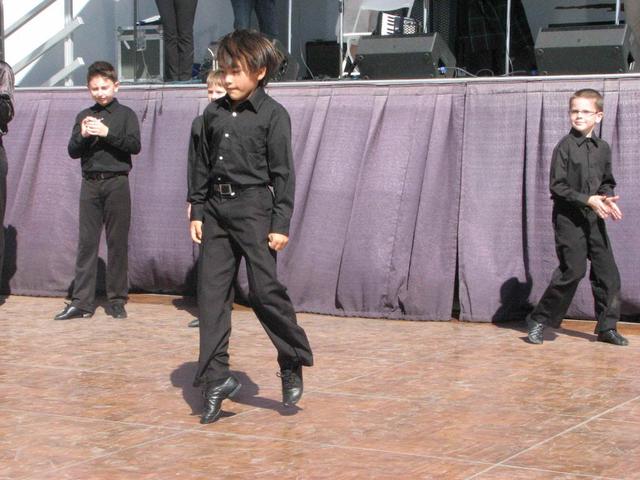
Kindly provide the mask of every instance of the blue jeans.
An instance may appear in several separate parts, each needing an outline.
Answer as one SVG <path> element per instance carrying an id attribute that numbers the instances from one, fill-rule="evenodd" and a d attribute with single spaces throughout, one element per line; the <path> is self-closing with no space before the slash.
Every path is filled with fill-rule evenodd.
<path id="1" fill-rule="evenodd" d="M 250 29 L 251 25 L 251 13 L 255 9 L 260 31 L 270 38 L 275 38 L 278 34 L 275 6 L 275 0 L 231 0 L 234 16 L 234 30 L 245 29 Z"/>

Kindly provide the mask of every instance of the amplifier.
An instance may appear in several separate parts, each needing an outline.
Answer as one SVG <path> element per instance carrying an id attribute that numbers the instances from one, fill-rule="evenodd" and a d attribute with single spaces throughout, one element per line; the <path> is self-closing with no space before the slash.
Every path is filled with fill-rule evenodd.
<path id="1" fill-rule="evenodd" d="M 426 34 L 394 36 L 371 36 L 362 38 L 358 47 L 356 62 L 362 78 L 379 79 L 397 79 L 447 77 L 453 76 L 456 59 L 438 32 Z"/>
<path id="2" fill-rule="evenodd" d="M 624 73 L 640 71 L 638 63 L 640 53 L 638 51 L 638 40 L 627 25 L 565 27 L 545 28 L 541 29 L 535 43 L 535 53 L 539 72 L 544 75 L 555 74 L 571 74 Z"/>
<path id="3" fill-rule="evenodd" d="M 145 25 L 137 27 L 137 41 L 134 42 L 133 27 L 118 27 L 116 31 L 116 59 L 119 82 L 132 82 L 136 80 L 144 82 L 163 82 L 164 68 L 164 54 L 162 30 L 162 25 Z M 134 77 L 134 62 L 137 69 Z"/>

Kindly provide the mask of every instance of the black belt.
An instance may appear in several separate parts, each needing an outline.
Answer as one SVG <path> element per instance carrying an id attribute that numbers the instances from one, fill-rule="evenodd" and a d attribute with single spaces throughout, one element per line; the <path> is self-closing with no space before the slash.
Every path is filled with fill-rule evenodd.
<path id="1" fill-rule="evenodd" d="M 264 184 L 242 185 L 230 183 L 214 183 L 210 185 L 210 190 L 215 194 L 222 196 L 229 197 L 233 197 L 245 190 L 253 188 L 263 187 L 266 185 Z"/>
<path id="2" fill-rule="evenodd" d="M 128 172 L 83 172 L 82 177 L 87 180 L 104 180 L 112 178 L 118 176 L 128 176 Z"/>

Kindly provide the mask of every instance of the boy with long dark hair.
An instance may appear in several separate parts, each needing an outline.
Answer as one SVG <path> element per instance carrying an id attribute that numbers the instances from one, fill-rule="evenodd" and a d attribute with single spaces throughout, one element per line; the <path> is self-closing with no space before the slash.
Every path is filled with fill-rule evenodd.
<path id="1" fill-rule="evenodd" d="M 281 55 L 270 40 L 256 32 L 238 30 L 223 37 L 218 48 L 218 63 L 224 74 L 225 96 L 209 104 L 203 115 L 203 129 L 199 159 L 190 176 L 191 238 L 201 245 L 198 269 L 198 300 L 200 315 L 200 357 L 194 385 L 203 387 L 205 405 L 201 423 L 210 423 L 220 418 L 222 401 L 234 395 L 241 388 L 238 380 L 230 374 L 228 348 L 231 326 L 231 310 L 233 299 L 233 282 L 241 257 L 245 258 L 249 283 L 251 305 L 277 350 L 284 405 L 295 405 L 303 392 L 302 366 L 313 365 L 312 352 L 304 330 L 298 325 L 293 307 L 285 288 L 277 279 L 275 254 L 287 245 L 294 197 L 294 177 L 289 114 L 282 106 L 265 93 L 264 87 L 281 62 Z"/>

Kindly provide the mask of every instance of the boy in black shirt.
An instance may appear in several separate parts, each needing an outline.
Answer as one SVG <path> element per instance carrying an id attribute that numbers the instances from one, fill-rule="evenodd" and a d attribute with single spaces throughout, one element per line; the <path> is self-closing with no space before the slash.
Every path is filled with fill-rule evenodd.
<path id="1" fill-rule="evenodd" d="M 286 110 L 266 94 L 263 88 L 280 63 L 281 56 L 270 41 L 260 33 L 238 30 L 223 37 L 218 48 L 218 62 L 224 73 L 226 95 L 210 104 L 203 113 L 203 130 L 200 155 L 190 178 L 191 238 L 201 245 L 198 270 L 198 299 L 200 314 L 200 357 L 194 385 L 203 387 L 205 406 L 200 423 L 211 423 L 220 417 L 222 400 L 233 396 L 241 386 L 229 371 L 228 345 L 231 328 L 232 285 L 241 257 L 245 257 L 250 291 L 249 297 L 254 310 L 278 352 L 284 405 L 295 405 L 303 392 L 302 367 L 313 365 L 312 353 L 305 332 L 297 323 L 294 310 L 285 288 L 277 279 L 275 252 L 282 250 L 287 244 L 294 197 L 294 177 L 291 146 L 290 120 Z"/>
<path id="2" fill-rule="evenodd" d="M 593 133 L 595 127 L 603 118 L 603 99 L 599 92 L 585 88 L 574 93 L 570 101 L 570 118 L 572 129 L 558 144 L 554 150 L 550 175 L 550 189 L 553 201 L 553 221 L 557 253 L 560 265 L 554 272 L 550 283 L 535 309 L 527 318 L 529 342 L 536 344 L 543 344 L 543 331 L 545 326 L 559 328 L 581 279 L 586 275 L 587 258 L 591 261 L 590 278 L 595 305 L 597 340 L 621 346 L 629 344 L 627 340 L 617 332 L 616 325 L 620 315 L 620 279 L 604 220 L 610 218 L 617 221 L 623 217 L 617 203 L 619 197 L 614 194 L 615 181 L 611 170 L 611 152 L 608 144 Z"/>
<path id="3" fill-rule="evenodd" d="M 110 63 L 98 61 L 88 68 L 87 82 L 90 93 L 96 104 L 78 113 L 68 146 L 68 151 L 71 158 L 81 158 L 82 178 L 79 214 L 79 239 L 76 263 L 76 270 L 71 303 L 55 316 L 55 320 L 92 317 L 94 307 L 99 241 L 103 223 L 105 227 L 108 251 L 106 277 L 106 287 L 109 304 L 106 312 L 115 318 L 126 318 L 125 304 L 128 294 L 128 236 L 131 212 L 128 174 L 131 168 L 131 155 L 138 154 L 141 148 L 139 126 L 136 114 L 129 108 L 119 103 L 115 97 L 119 85 L 114 67 Z"/>
<path id="4" fill-rule="evenodd" d="M 200 136 L 202 132 L 203 118 L 202 114 L 194 118 L 192 123 L 188 153 L 188 169 L 187 178 L 192 179 L 192 173 L 197 163 L 200 144 Z M 226 93 L 223 82 L 223 72 L 220 70 L 213 70 L 208 73 L 206 81 L 207 87 L 207 98 L 209 102 L 213 101 L 224 96 Z M 199 328 L 199 318 L 190 321 L 188 326 L 192 328 Z M 189 202 L 192 190 L 192 187 L 189 181 L 188 188 L 187 202 Z M 191 219 L 191 204 L 187 203 L 187 217 Z"/>

